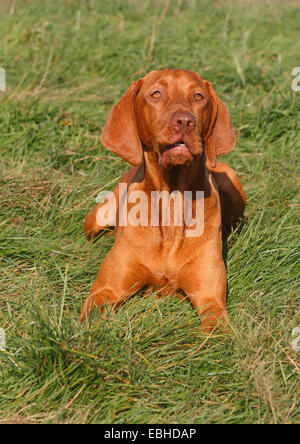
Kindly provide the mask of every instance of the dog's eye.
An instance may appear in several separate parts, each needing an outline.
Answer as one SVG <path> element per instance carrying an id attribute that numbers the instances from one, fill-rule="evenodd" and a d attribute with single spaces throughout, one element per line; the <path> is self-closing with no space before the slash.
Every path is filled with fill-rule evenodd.
<path id="1" fill-rule="evenodd" d="M 196 101 L 200 101 L 204 98 L 203 97 L 200 93 L 196 93 L 194 96 L 194 98 Z"/>
<path id="2" fill-rule="evenodd" d="M 151 94 L 151 97 L 156 98 L 158 98 L 161 94 L 161 92 L 157 90 L 155 91 Z"/>

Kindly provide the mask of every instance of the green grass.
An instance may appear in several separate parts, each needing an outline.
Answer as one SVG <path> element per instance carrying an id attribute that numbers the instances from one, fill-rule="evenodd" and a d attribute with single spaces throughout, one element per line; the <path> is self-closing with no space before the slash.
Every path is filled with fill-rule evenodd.
<path id="1" fill-rule="evenodd" d="M 291 90 L 291 69 L 299 65 L 299 2 L 234 1 L 88 1 L 72 0 L 7 2 L 0 7 L 0 66 L 6 69 L 7 92 L 0 92 L 0 294 L 0 326 L 6 330 L 7 350 L 0 352 L 0 422 L 209 423 L 295 423 L 300 421 L 299 356 L 292 349 L 292 329 L 300 325 L 299 296 L 299 211 L 297 174 L 300 139 L 299 124 L 300 94 Z M 199 321 L 188 304 L 174 299 L 136 296 L 123 305 L 117 313 L 105 320 L 94 316 L 89 328 L 79 324 L 80 309 L 104 257 L 112 246 L 113 238 L 104 237 L 96 243 L 87 243 L 83 235 L 83 219 L 95 203 L 95 196 L 102 187 L 109 189 L 127 167 L 124 162 L 104 149 L 99 142 L 99 134 L 109 110 L 131 82 L 151 70 L 166 67 L 192 69 L 211 82 L 230 110 L 238 138 L 236 150 L 223 158 L 239 173 L 248 198 L 247 220 L 239 236 L 231 234 L 227 262 L 229 314 L 236 333 L 205 338 L 199 330 Z"/>

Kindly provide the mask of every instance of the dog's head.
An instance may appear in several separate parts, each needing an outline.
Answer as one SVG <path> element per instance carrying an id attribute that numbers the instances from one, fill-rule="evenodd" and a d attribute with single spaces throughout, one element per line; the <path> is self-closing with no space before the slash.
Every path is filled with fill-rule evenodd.
<path id="1" fill-rule="evenodd" d="M 217 96 L 211 84 L 192 71 L 164 69 L 150 72 L 146 77 L 132 83 L 124 95 L 111 111 L 104 126 L 101 136 L 101 140 L 104 146 L 133 165 L 138 165 L 142 162 L 143 150 L 155 152 L 162 167 L 168 169 L 178 165 L 186 165 L 205 152 L 211 166 L 215 166 L 217 156 L 231 151 L 235 145 L 235 135 L 230 116 L 228 111 Z"/>

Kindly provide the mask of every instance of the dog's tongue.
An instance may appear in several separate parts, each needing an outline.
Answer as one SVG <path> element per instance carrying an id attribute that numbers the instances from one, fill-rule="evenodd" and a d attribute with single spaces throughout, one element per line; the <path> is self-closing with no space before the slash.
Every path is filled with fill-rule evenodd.
<path id="1" fill-rule="evenodd" d="M 172 148 L 165 151 L 160 155 L 159 162 L 161 166 L 165 168 L 169 168 L 173 166 L 182 165 L 186 163 L 188 161 L 193 160 L 193 157 L 188 148 L 183 144 L 179 144 L 181 145 L 177 145 Z"/>

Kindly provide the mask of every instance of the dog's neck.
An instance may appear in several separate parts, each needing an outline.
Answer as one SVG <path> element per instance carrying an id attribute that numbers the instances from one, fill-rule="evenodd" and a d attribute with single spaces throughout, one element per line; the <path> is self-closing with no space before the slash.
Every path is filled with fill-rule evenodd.
<path id="1" fill-rule="evenodd" d="M 179 191 L 183 193 L 185 191 L 198 191 L 196 190 L 206 191 L 208 187 L 208 172 L 206 166 L 206 160 L 204 154 L 194 159 L 195 160 L 188 165 L 180 166 L 175 166 L 168 170 L 159 165 L 157 153 L 150 151 L 144 151 L 144 175 L 145 185 L 151 190 L 166 191 L 170 192 L 175 191 Z"/>

